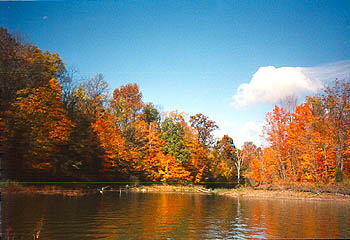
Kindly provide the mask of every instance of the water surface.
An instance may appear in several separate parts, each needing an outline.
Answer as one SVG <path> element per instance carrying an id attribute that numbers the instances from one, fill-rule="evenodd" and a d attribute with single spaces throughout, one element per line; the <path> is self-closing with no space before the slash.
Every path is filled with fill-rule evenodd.
<path id="1" fill-rule="evenodd" d="M 43 195 L 3 195 L 1 212 L 2 224 L 2 239 L 33 239 L 33 234 L 38 234 L 39 239 L 163 239 L 221 239 L 254 238 L 350 238 L 350 203 L 332 201 L 245 199 L 230 198 L 225 196 L 174 193 L 122 193 L 110 192 L 102 195 L 98 194 L 80 197 L 70 197 Z"/>

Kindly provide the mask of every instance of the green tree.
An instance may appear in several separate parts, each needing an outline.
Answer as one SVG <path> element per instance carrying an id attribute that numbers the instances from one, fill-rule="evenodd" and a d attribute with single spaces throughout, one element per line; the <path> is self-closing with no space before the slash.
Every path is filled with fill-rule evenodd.
<path id="1" fill-rule="evenodd" d="M 176 114 L 172 113 L 167 117 L 165 119 L 161 124 L 161 134 L 162 146 L 162 150 L 164 154 L 168 154 L 174 156 L 179 162 L 184 163 L 188 161 L 190 154 L 189 150 L 185 147 L 184 142 L 184 136 L 185 132 L 182 126 L 184 122 L 183 116 L 180 114 Z"/>
<path id="2" fill-rule="evenodd" d="M 158 109 L 151 103 L 146 103 L 142 111 L 141 119 L 142 119 L 149 124 L 152 122 L 155 122 L 159 124 L 160 120 L 160 114 Z"/>

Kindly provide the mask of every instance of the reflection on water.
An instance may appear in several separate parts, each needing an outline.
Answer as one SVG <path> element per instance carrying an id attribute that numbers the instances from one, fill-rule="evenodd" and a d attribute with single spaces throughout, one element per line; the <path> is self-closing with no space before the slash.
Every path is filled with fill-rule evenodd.
<path id="1" fill-rule="evenodd" d="M 212 195 L 149 193 L 108 193 L 103 195 L 94 195 L 79 197 L 46 196 L 40 195 L 11 195 L 3 196 L 2 207 L 2 227 L 3 239 L 33 239 L 34 234 L 42 239 L 204 239 L 270 238 L 350 238 L 350 204 L 337 202 L 285 200 L 262 200 L 230 198 Z"/>

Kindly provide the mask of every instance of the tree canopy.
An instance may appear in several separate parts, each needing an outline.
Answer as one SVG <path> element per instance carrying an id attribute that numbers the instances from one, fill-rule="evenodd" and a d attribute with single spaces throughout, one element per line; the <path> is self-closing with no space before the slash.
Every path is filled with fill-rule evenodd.
<path id="1" fill-rule="evenodd" d="M 5 28 L 0 28 L 0 101 L 0 128 L 3 133 L 1 140 L 2 150 L 2 165 L 9 179 L 20 180 L 124 180 L 136 179 L 153 182 L 201 183 L 218 181 L 239 184 L 248 180 L 253 184 L 268 183 L 282 181 L 309 182 L 336 182 L 350 177 L 350 82 L 343 80 L 336 80 L 316 95 L 308 97 L 299 106 L 294 96 L 281 100 L 281 106 L 276 105 L 267 115 L 263 133 L 267 146 L 257 147 L 251 142 L 246 142 L 239 150 L 234 143 L 234 139 L 227 135 L 215 139 L 214 133 L 218 128 L 216 123 L 200 112 L 192 116 L 176 111 L 166 114 L 162 112 L 152 103 L 145 103 L 139 87 L 137 83 L 126 83 L 109 94 L 109 85 L 102 74 L 97 74 L 84 81 L 77 80 L 74 71 L 68 70 L 58 54 L 42 50 L 31 44 L 24 44 L 18 41 Z"/>

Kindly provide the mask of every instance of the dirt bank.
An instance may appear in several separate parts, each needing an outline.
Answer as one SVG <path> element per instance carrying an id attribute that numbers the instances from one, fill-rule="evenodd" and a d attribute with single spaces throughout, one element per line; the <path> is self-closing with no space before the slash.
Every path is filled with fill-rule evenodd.
<path id="1" fill-rule="evenodd" d="M 252 198 L 277 199 L 284 199 L 305 200 L 330 200 L 349 201 L 350 204 L 350 196 L 338 193 L 323 193 L 303 192 L 291 190 L 262 190 L 250 188 L 245 188 L 241 189 L 235 189 L 219 192 L 218 195 L 228 196 L 233 197 Z"/>
<path id="2" fill-rule="evenodd" d="M 178 192 L 201 193 L 215 194 L 219 195 L 233 197 L 251 198 L 278 199 L 285 199 L 308 200 L 333 200 L 350 201 L 350 195 L 342 193 L 336 192 L 327 192 L 325 187 L 321 188 L 315 188 L 309 189 L 307 185 L 300 186 L 296 190 L 291 187 L 282 186 L 278 187 L 265 186 L 261 187 L 263 189 L 249 188 L 227 189 L 208 189 L 202 186 L 192 185 L 187 186 L 177 185 L 153 185 L 149 186 L 141 186 L 132 188 L 131 191 L 140 192 Z"/>

